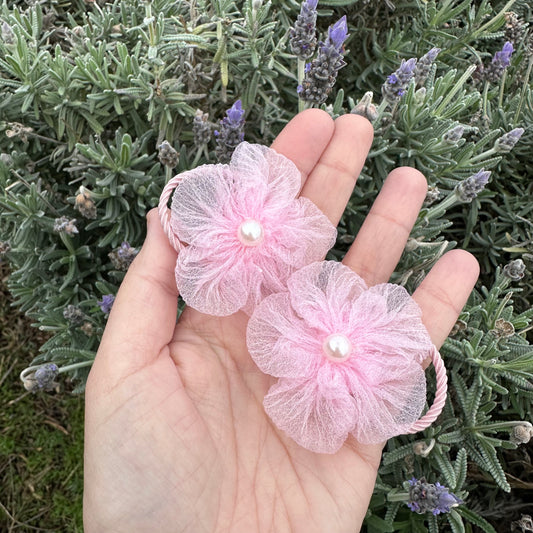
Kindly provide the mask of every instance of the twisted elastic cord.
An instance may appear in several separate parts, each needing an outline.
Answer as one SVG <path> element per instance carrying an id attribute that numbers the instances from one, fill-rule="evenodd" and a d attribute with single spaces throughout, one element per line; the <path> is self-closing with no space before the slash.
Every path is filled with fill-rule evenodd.
<path id="1" fill-rule="evenodd" d="M 158 210 L 162 226 L 169 239 L 169 241 L 173 248 L 179 253 L 183 245 L 181 243 L 173 231 L 170 223 L 171 211 L 167 208 L 168 201 L 174 190 L 183 178 L 179 175 L 176 175 L 167 183 L 163 190 L 159 201 Z"/>
<path id="2" fill-rule="evenodd" d="M 432 405 L 423 417 L 413 424 L 407 433 L 410 434 L 422 431 L 434 422 L 440 414 L 445 404 L 447 393 L 447 380 L 448 382 L 445 366 L 441 356 L 436 347 L 433 347 L 431 357 L 436 373 L 436 377 L 437 387 L 435 397 Z"/>

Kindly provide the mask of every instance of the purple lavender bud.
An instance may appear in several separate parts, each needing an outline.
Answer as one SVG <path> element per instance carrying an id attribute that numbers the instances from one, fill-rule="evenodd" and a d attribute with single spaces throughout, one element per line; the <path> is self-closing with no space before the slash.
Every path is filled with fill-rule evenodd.
<path id="1" fill-rule="evenodd" d="M 103 296 L 101 301 L 98 301 L 98 305 L 100 306 L 101 311 L 105 314 L 109 314 L 113 305 L 115 298 L 115 296 L 111 294 L 108 294 Z"/>
<path id="2" fill-rule="evenodd" d="M 425 81 L 430 71 L 431 67 L 441 50 L 442 49 L 434 47 L 418 60 L 416 67 L 414 76 L 415 80 L 418 85 L 422 85 Z"/>
<path id="3" fill-rule="evenodd" d="M 300 98 L 305 101 L 318 104 L 325 102 L 335 83 L 338 72 L 346 64 L 343 58 L 343 43 L 347 36 L 347 30 L 346 17 L 344 17 L 328 29 L 328 37 L 324 43 L 320 43 L 318 55 L 309 65 L 306 69 L 305 76 L 300 90 L 296 89 Z"/>
<path id="4" fill-rule="evenodd" d="M 221 163 L 229 163 L 235 147 L 244 140 L 244 126 L 245 122 L 244 117 L 245 112 L 242 108 L 241 100 L 237 100 L 230 109 L 226 111 L 226 116 L 220 122 L 220 129 L 215 131 L 216 145 L 216 154 Z"/>
<path id="5" fill-rule="evenodd" d="M 417 62 L 416 58 L 412 58 L 408 60 L 402 60 L 400 67 L 392 74 L 387 77 L 387 81 L 382 86 L 382 92 L 383 96 L 388 102 L 392 104 L 396 102 L 404 95 L 411 80 L 414 76 Z"/>
<path id="6" fill-rule="evenodd" d="M 241 100 L 237 100 L 230 109 L 225 112 L 228 118 L 228 124 L 233 125 L 239 125 L 241 121 L 244 114 L 244 110 L 242 108 L 242 104 Z"/>
<path id="7" fill-rule="evenodd" d="M 468 203 L 472 201 L 485 187 L 492 172 L 481 170 L 460 182 L 455 189 L 455 193 L 461 202 Z"/>
<path id="8" fill-rule="evenodd" d="M 344 16 L 332 26 L 328 28 L 328 41 L 326 41 L 326 46 L 329 41 L 336 50 L 340 52 L 342 48 L 344 41 L 347 37 L 348 33 L 347 21 L 346 16 Z"/>
<path id="9" fill-rule="evenodd" d="M 423 479 L 418 480 L 414 478 L 408 482 L 410 486 L 409 493 L 409 498 L 407 505 L 410 510 L 419 514 L 423 514 L 430 512 L 434 515 L 450 512 L 452 508 L 459 505 L 464 502 L 445 487 L 439 483 L 432 484 L 427 482 Z"/>
<path id="10" fill-rule="evenodd" d="M 316 20 L 317 16 L 316 9 L 318 0 L 307 0 L 302 3 L 301 9 L 293 28 L 290 31 L 290 44 L 292 52 L 301 60 L 305 60 L 311 57 L 314 53 L 317 44 L 316 33 Z"/>
<path id="11" fill-rule="evenodd" d="M 56 383 L 53 381 L 58 374 L 58 368 L 56 364 L 52 363 L 48 363 L 38 368 L 35 372 L 33 378 L 37 384 L 37 388 L 43 390 L 51 390 L 55 387 Z"/>
<path id="12" fill-rule="evenodd" d="M 495 150 L 499 152 L 510 152 L 514 147 L 518 141 L 521 137 L 525 130 L 522 128 L 516 128 L 506 133 L 501 137 L 496 140 L 494 147 Z"/>
<path id="13" fill-rule="evenodd" d="M 440 48 L 435 47 L 431 49 L 419 60 L 424 61 L 429 61 L 434 62 L 441 50 Z"/>
<path id="14" fill-rule="evenodd" d="M 508 41 L 504 45 L 501 51 L 495 53 L 493 58 L 492 63 L 502 67 L 503 68 L 507 68 L 510 64 L 510 59 L 512 54 L 514 50 L 512 43 Z"/>
<path id="15" fill-rule="evenodd" d="M 135 248 L 130 246 L 128 242 L 124 241 L 119 247 L 108 254 L 108 256 L 116 270 L 123 271 L 127 271 L 129 267 L 138 253 L 138 250 Z"/>
<path id="16" fill-rule="evenodd" d="M 446 132 L 443 137 L 444 142 L 452 145 L 457 144 L 462 137 L 464 133 L 464 126 L 458 125 Z"/>
<path id="17" fill-rule="evenodd" d="M 449 492 L 447 488 L 440 486 L 439 488 L 440 490 L 436 507 L 432 512 L 433 515 L 437 515 L 441 513 L 446 513 L 450 512 L 453 507 L 460 505 L 463 501 L 454 494 Z"/>

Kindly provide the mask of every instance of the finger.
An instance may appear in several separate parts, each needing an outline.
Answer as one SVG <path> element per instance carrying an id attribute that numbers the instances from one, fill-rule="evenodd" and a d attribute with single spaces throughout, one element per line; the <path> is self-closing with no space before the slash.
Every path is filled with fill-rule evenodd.
<path id="1" fill-rule="evenodd" d="M 353 191 L 354 186 L 364 164 L 373 140 L 373 128 L 370 122 L 361 116 L 346 113 L 335 120 L 335 129 L 327 147 L 309 176 L 302 190 L 301 194 L 311 200 L 330 220 L 336 227 L 342 215 Z"/>
<path id="2" fill-rule="evenodd" d="M 302 186 L 318 161 L 331 138 L 335 128 L 332 118 L 324 111 L 317 109 L 309 109 L 298 114 L 287 124 L 274 141 L 271 147 L 294 162 L 302 175 Z"/>
<path id="3" fill-rule="evenodd" d="M 171 246 L 161 226 L 157 210 L 152 208 L 147 217 L 148 224 L 146 239 L 140 252 L 131 265 L 120 287 L 111 311 L 96 359 L 109 358 L 112 363 L 113 371 L 120 371 L 133 367 L 140 368 L 155 358 L 164 346 L 170 342 L 175 327 L 177 312 L 177 290 L 174 278 L 174 269 L 176 261 L 176 253 Z"/>
<path id="4" fill-rule="evenodd" d="M 425 197 L 427 189 L 427 183 L 425 177 L 415 169 L 408 167 L 401 167 L 392 171 L 387 178 L 360 230 L 354 242 L 348 251 L 343 262 L 359 274 L 369 286 L 388 281 L 396 266 L 401 256 L 410 233 L 415 222 Z"/>
<path id="5" fill-rule="evenodd" d="M 429 333 L 434 344 L 439 348 L 444 342 L 456 321 L 474 286 L 479 275 L 479 265 L 473 255 L 463 250 L 452 250 L 440 258 L 414 293 L 413 297 L 422 310 L 422 319 Z"/>

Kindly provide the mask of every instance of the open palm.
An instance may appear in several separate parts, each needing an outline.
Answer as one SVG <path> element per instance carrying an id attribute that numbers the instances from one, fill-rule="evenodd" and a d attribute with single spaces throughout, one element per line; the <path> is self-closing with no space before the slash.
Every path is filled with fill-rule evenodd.
<path id="1" fill-rule="evenodd" d="M 174 275 L 176 255 L 163 232 L 154 209 L 148 216 L 148 234 L 142 250 L 131 266 L 117 296 L 86 389 L 86 407 L 84 521 L 86 532 L 132 532 L 355 533 L 361 526 L 375 482 L 382 445 L 362 446 L 351 437 L 336 455 L 316 454 L 303 449 L 278 430 L 263 412 L 262 401 L 274 379 L 261 373 L 248 354 L 245 339 L 247 316 L 242 312 L 220 319 L 187 308 L 176 325 L 177 297 Z M 302 194 L 311 200 L 337 225 L 372 142 L 372 126 L 363 118 L 347 114 L 334 121 L 323 111 L 308 110 L 295 117 L 277 138 L 272 148 L 293 160 L 302 173 Z M 426 193 L 426 179 L 414 169 L 400 167 L 390 174 L 344 261 L 370 285 L 388 281 L 399 259 Z M 423 320 L 436 346 L 440 346 L 454 323 L 478 276 L 477 261 L 467 252 L 453 250 L 440 259 L 413 295 L 423 311 Z"/>

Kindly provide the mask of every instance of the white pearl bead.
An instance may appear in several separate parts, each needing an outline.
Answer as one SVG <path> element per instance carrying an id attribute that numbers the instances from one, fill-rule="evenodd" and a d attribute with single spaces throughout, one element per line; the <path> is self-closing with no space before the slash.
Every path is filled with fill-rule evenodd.
<path id="1" fill-rule="evenodd" d="M 349 339 L 344 334 L 333 334 L 328 336 L 323 345 L 323 350 L 326 356 L 331 360 L 337 362 L 344 361 L 351 355 L 353 348 Z"/>
<path id="2" fill-rule="evenodd" d="M 257 246 L 263 239 L 263 229 L 260 223 L 253 219 L 248 219 L 243 222 L 239 227 L 238 232 L 238 237 L 241 243 L 247 246 Z"/>

